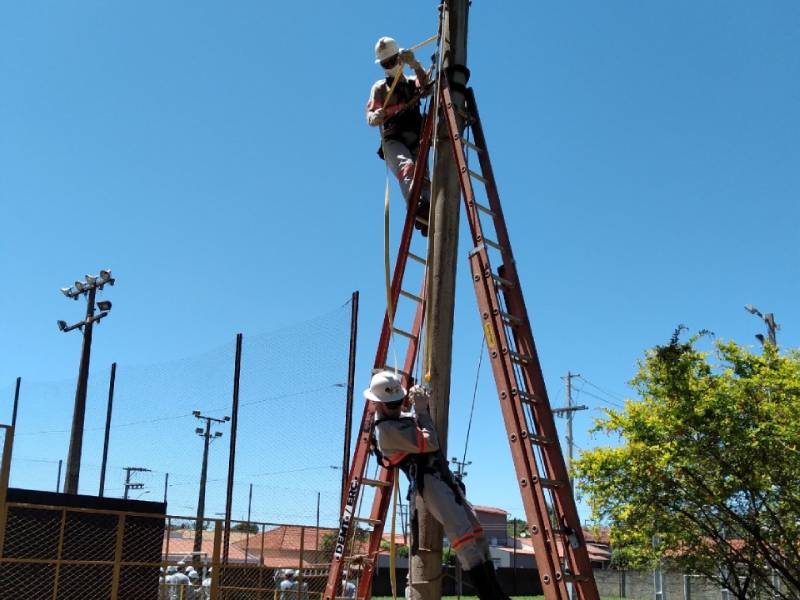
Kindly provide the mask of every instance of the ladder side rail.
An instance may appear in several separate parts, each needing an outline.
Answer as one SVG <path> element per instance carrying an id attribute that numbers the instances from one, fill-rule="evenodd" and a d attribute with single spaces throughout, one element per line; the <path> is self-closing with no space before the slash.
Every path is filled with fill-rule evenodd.
<path id="1" fill-rule="evenodd" d="M 359 429 L 359 438 L 355 448 L 347 485 L 347 498 L 351 498 L 350 508 L 353 513 L 348 515 L 345 510 L 349 502 L 344 498 L 337 546 L 341 545 L 343 551 L 340 555 L 334 552 L 324 595 L 324 600 L 332 600 L 336 597 L 344 567 L 346 548 L 352 544 L 355 527 L 352 518 L 363 488 L 362 480 L 365 474 L 371 451 L 371 435 L 373 415 L 369 402 L 365 402 Z M 430 111 L 425 120 L 422 133 L 406 217 L 393 273 L 391 288 L 392 306 L 396 309 L 405 272 L 411 240 L 414 231 L 415 207 L 420 197 L 431 144 L 433 127 L 433 111 Z M 385 366 L 392 333 L 387 306 L 384 318 L 374 364 L 375 369 Z M 383 488 L 377 488 L 376 497 L 383 492 Z M 343 528 L 346 517 L 348 520 L 347 527 Z"/>
<path id="2" fill-rule="evenodd" d="M 392 487 L 377 488 L 369 518 L 380 522 L 373 527 L 366 554 L 367 558 L 362 569 L 362 575 L 359 583 L 358 598 L 370 598 L 370 593 L 373 573 L 376 566 L 384 529 L 392 494 Z M 405 373 L 413 373 L 419 350 L 421 333 L 425 315 L 425 303 L 418 303 L 411 331 L 416 337 L 410 340 L 408 345 L 403 369 Z M 394 484 L 395 470 L 381 467 L 378 479 L 389 484 Z M 426 271 L 419 297 L 427 298 L 427 271 Z M 405 379 L 404 383 L 408 388 L 411 384 L 410 379 Z"/>
<path id="3" fill-rule="evenodd" d="M 433 126 L 433 111 L 430 111 L 425 120 L 419 146 L 412 185 L 409 196 L 408 208 L 404 225 L 401 236 L 399 248 L 392 277 L 391 289 L 392 309 L 396 312 L 412 238 L 414 232 L 415 208 L 420 198 L 431 145 Z M 390 320 L 387 307 L 383 322 L 382 328 L 375 360 L 375 369 L 385 366 L 392 333 L 390 324 Z M 393 313 L 391 321 L 395 320 Z"/>
<path id="4" fill-rule="evenodd" d="M 531 435 L 519 399 L 519 395 L 513 379 L 513 365 L 503 343 L 505 336 L 501 328 L 502 324 L 491 315 L 497 310 L 494 283 L 484 250 L 470 255 L 470 265 L 483 328 L 486 336 L 491 362 L 518 482 L 534 549 L 534 555 L 543 585 L 543 590 L 546 600 L 565 600 L 569 598 L 561 574 L 561 567 L 555 538 L 548 535 L 550 527 L 545 494 L 541 486 L 534 482 L 538 480 L 536 463 L 531 444 Z"/>
<path id="5" fill-rule="evenodd" d="M 518 353 L 532 357 L 532 364 L 523 365 L 521 369 L 526 389 L 531 391 L 538 401 L 531 406 L 537 432 L 552 440 L 552 444 L 545 445 L 541 452 L 545 466 L 551 479 L 568 482 L 568 476 L 535 344 L 515 262 L 491 164 L 489 153 L 473 91 L 470 87 L 466 94 L 470 112 L 475 117 L 472 126 L 475 143 L 481 150 L 478 154 L 482 175 L 486 182 L 486 190 L 489 206 L 492 211 L 497 241 L 503 249 L 504 271 L 502 276 L 513 284 L 507 289 L 502 289 L 509 313 L 519 317 L 526 326 L 512 328 Z M 575 583 L 581 590 L 581 597 L 589 600 L 599 597 L 594 580 L 584 537 L 572 491 L 567 485 L 554 489 L 557 512 L 576 533 L 580 547 L 577 552 L 566 539 L 561 538 L 574 575 L 588 575 L 592 582 L 580 581 Z"/>
<path id="6" fill-rule="evenodd" d="M 489 155 L 488 149 L 473 90 L 472 88 L 468 88 L 466 94 L 469 112 L 474 116 L 474 121 L 471 126 L 475 143 L 482 151 L 477 153 L 482 175 L 486 182 L 485 187 L 490 208 L 493 214 L 493 222 L 498 243 L 504 248 L 503 255 L 504 266 L 506 270 L 512 269 L 516 276 L 516 263 L 513 257 L 510 240 Z"/>
<path id="7" fill-rule="evenodd" d="M 561 574 L 561 568 L 555 539 L 546 540 L 546 532 L 550 529 L 547 517 L 547 505 L 542 487 L 534 482 L 538 480 L 537 467 L 532 447 L 528 441 L 527 421 L 518 398 L 513 367 L 498 304 L 498 297 L 485 245 L 482 245 L 483 233 L 474 198 L 474 194 L 452 100 L 447 85 L 441 87 L 441 101 L 453 152 L 472 238 L 476 249 L 471 253 L 470 261 L 479 307 L 488 344 L 490 340 L 500 346 L 490 351 L 491 360 L 518 478 L 529 522 L 534 522 L 537 530 L 532 539 L 545 594 L 546 600 L 559 600 L 568 598 L 566 587 Z"/>
<path id="8" fill-rule="evenodd" d="M 569 562 L 571 574 L 589 579 L 576 581 L 574 585 L 580 590 L 580 598 L 587 600 L 599 600 L 599 595 L 588 555 L 588 551 L 576 504 L 570 487 L 568 474 L 561 449 L 558 433 L 548 399 L 540 364 L 531 332 L 523 297 L 520 291 L 517 278 L 514 287 L 504 293 L 507 306 L 513 314 L 523 316 L 528 326 L 521 330 L 514 329 L 515 342 L 520 353 L 533 357 L 532 361 L 521 369 L 526 389 L 531 390 L 536 400 L 531 407 L 537 432 L 554 441 L 542 447 L 542 456 L 550 478 L 565 483 L 553 489 L 556 513 L 572 530 L 578 541 L 578 549 L 573 547 L 566 535 L 561 536 L 565 554 Z"/>

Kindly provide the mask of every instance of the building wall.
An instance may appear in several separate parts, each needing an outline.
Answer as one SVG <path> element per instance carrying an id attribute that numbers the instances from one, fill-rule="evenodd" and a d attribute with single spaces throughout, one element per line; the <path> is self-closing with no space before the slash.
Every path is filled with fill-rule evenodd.
<path id="1" fill-rule="evenodd" d="M 496 540 L 495 545 L 504 546 L 508 544 L 508 539 L 506 519 L 506 514 L 491 513 L 478 510 L 476 513 L 483 529 L 487 540 L 491 544 Z"/>
<path id="2" fill-rule="evenodd" d="M 654 579 L 652 571 L 637 571 L 595 570 L 594 573 L 600 595 L 604 596 L 629 598 L 635 600 L 652 600 L 654 596 Z M 693 576 L 688 578 L 691 600 L 718 600 L 721 596 L 721 590 L 717 585 L 700 577 Z M 684 600 L 684 577 L 682 573 L 664 572 L 664 591 L 666 600 Z"/>

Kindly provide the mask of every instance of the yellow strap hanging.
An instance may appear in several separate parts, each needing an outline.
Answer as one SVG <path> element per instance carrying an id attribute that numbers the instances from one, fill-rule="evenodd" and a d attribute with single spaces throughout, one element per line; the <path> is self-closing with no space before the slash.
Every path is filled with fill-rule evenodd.
<path id="1" fill-rule="evenodd" d="M 389 247 L 390 219 L 390 202 L 389 179 L 387 174 L 385 189 L 384 216 L 384 258 L 387 313 L 390 329 L 393 327 L 393 309 L 391 283 L 390 252 Z"/>
<path id="2" fill-rule="evenodd" d="M 395 542 L 396 522 L 396 518 L 399 495 L 399 473 L 395 467 L 393 481 L 393 508 L 391 524 L 390 543 L 389 555 L 390 561 L 390 580 L 393 600 L 397 600 L 396 556 L 396 546 Z"/>

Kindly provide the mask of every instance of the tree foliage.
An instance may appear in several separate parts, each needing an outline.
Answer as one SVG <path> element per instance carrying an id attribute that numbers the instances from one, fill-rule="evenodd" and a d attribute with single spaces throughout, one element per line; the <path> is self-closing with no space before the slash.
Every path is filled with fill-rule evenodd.
<path id="1" fill-rule="evenodd" d="M 581 492 L 589 496 L 594 520 L 610 524 L 617 565 L 646 568 L 661 558 L 679 569 L 707 576 L 743 599 L 766 591 L 780 598 L 797 598 L 800 591 L 800 397 L 800 353 L 781 353 L 767 344 L 762 354 L 755 354 L 732 342 L 716 342 L 711 352 L 698 350 L 698 344 L 709 336 L 703 333 L 681 342 L 681 327 L 667 344 L 647 351 L 632 382 L 641 399 L 627 401 L 623 410 L 608 410 L 595 429 L 620 436 L 618 447 L 602 447 L 583 453 L 575 466 Z"/>

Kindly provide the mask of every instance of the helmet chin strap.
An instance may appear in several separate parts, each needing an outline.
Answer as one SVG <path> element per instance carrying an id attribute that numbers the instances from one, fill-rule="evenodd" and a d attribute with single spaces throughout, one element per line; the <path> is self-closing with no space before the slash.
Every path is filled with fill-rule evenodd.
<path id="1" fill-rule="evenodd" d="M 398 63 L 396 66 L 391 69 L 384 69 L 384 72 L 387 78 L 391 78 L 396 77 L 402 74 L 402 64 Z"/>

